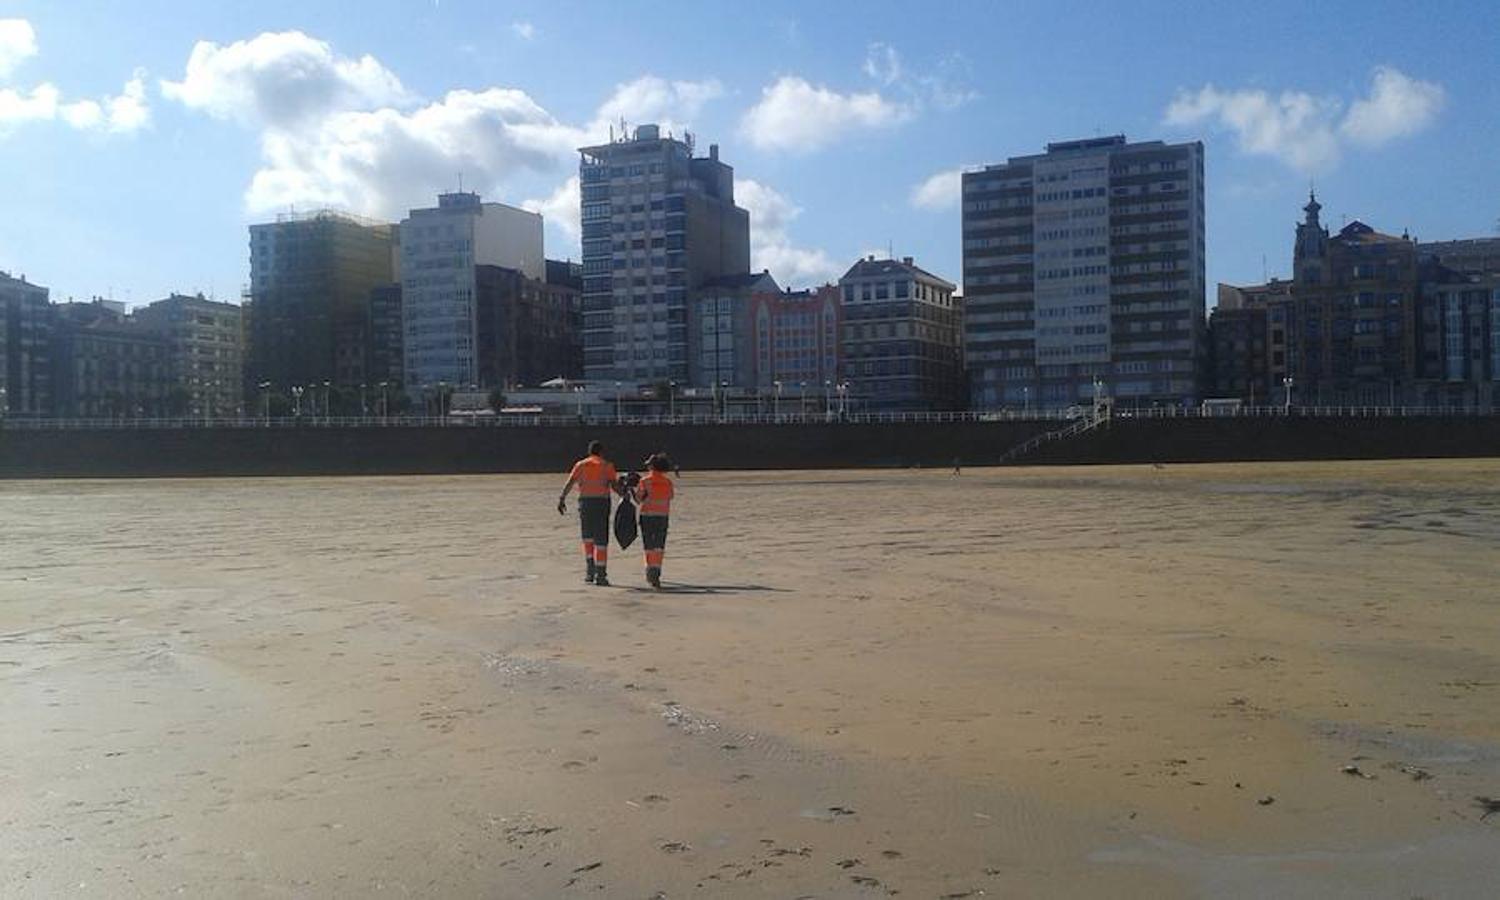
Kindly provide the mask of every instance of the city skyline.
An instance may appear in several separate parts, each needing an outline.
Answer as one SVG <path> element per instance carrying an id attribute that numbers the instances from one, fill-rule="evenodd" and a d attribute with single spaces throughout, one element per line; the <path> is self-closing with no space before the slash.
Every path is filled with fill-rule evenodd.
<path id="1" fill-rule="evenodd" d="M 148 3 L 126 14 L 107 6 L 20 3 L 0 7 L 0 148 L 13 163 L 0 172 L 0 189 L 18 214 L 0 221 L 0 267 L 50 287 L 54 300 L 105 294 L 137 306 L 178 291 L 237 301 L 249 271 L 245 225 L 325 205 L 395 221 L 459 182 L 490 200 L 538 209 L 547 219 L 547 256 L 578 259 L 577 148 L 606 139 L 622 118 L 717 142 L 736 167 L 736 200 L 751 213 L 752 263 L 793 288 L 833 279 L 868 251 L 914 256 L 939 275 L 961 281 L 957 170 L 1040 152 L 1046 142 L 1122 132 L 1133 140 L 1205 141 L 1208 281 L 1246 284 L 1289 271 L 1284 237 L 1310 181 L 1316 181 L 1331 225 L 1355 218 L 1408 228 L 1424 241 L 1493 234 L 1500 181 L 1491 161 L 1500 91 L 1485 73 L 1500 13 L 1474 3 L 1440 17 L 1396 5 L 1358 20 L 1289 4 L 1217 16 L 1214 27 L 1195 33 L 1169 18 L 1077 5 L 1021 5 L 1001 28 L 976 4 L 925 12 L 894 5 L 863 7 L 859 17 L 777 3 L 711 7 L 711 26 L 654 12 L 628 19 L 603 6 L 586 15 L 524 3 L 497 8 L 460 2 L 383 4 L 358 21 L 272 2 L 237 12 Z M 1174 52 L 1139 52 L 1149 40 L 1167 43 Z M 1438 52 L 1456 42 L 1471 53 Z"/>

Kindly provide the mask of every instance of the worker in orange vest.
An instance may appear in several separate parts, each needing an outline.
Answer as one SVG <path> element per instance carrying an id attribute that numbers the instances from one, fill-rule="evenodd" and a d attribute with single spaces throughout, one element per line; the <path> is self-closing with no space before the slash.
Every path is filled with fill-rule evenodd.
<path id="1" fill-rule="evenodd" d="M 578 506 L 582 537 L 582 545 L 586 563 L 585 582 L 608 587 L 607 565 L 611 512 L 610 492 L 623 492 L 614 464 L 603 457 L 605 448 L 601 441 L 594 440 L 588 446 L 588 455 L 573 465 L 569 478 L 558 499 L 557 508 L 560 514 L 566 514 L 566 497 L 576 485 L 579 492 Z"/>
<path id="2" fill-rule="evenodd" d="M 668 474 L 673 469 L 672 462 L 663 451 L 648 458 L 646 465 L 647 471 L 636 487 L 635 494 L 639 504 L 640 531 L 644 549 L 647 582 L 654 588 L 661 588 L 661 572 L 668 529 L 671 502 L 675 493 L 673 481 Z"/>

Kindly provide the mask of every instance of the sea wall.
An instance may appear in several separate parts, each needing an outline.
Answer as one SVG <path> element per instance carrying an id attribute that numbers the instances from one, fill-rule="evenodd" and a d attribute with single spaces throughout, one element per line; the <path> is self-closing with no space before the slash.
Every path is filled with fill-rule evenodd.
<path id="1" fill-rule="evenodd" d="M 993 465 L 1011 448 L 1056 424 L 1029 422 L 956 422 L 931 424 L 838 424 L 514 427 L 424 427 L 113 429 L 67 430 L 0 429 L 0 477 L 146 477 L 559 472 L 582 453 L 589 439 L 605 440 L 615 461 L 632 465 L 654 450 L 667 449 L 684 469 L 802 469 L 932 467 Z M 1500 416 L 1405 418 L 1232 418 L 1120 419 L 1068 440 L 1045 444 L 1016 462 L 1027 465 L 1500 456 Z"/>

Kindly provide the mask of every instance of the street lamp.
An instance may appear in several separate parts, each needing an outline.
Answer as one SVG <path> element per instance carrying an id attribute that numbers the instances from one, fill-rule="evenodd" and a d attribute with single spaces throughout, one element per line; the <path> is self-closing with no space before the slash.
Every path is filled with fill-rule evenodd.
<path id="1" fill-rule="evenodd" d="M 824 397 L 825 401 L 824 418 L 826 419 L 831 409 L 830 391 L 831 387 L 831 382 L 825 379 L 824 384 Z"/>
<path id="2" fill-rule="evenodd" d="M 773 409 L 774 417 L 778 422 L 780 418 L 779 410 L 779 406 L 782 392 L 783 384 L 779 379 L 773 382 L 775 390 L 775 399 Z"/>
<path id="3" fill-rule="evenodd" d="M 675 395 L 677 387 L 675 380 L 668 381 L 669 389 L 669 421 L 675 422 Z"/>
<path id="4" fill-rule="evenodd" d="M 381 390 L 381 404 L 380 408 L 382 418 L 388 417 L 389 413 L 389 406 L 387 389 L 389 381 L 383 381 L 378 384 Z"/>
<path id="5" fill-rule="evenodd" d="M 1029 398 L 1029 386 L 1023 386 L 1023 414 L 1029 416 L 1030 409 Z"/>
<path id="6" fill-rule="evenodd" d="M 323 414 L 326 421 L 330 414 L 329 404 L 330 396 L 330 382 L 326 380 L 322 382 L 323 392 Z"/>
<path id="7" fill-rule="evenodd" d="M 728 419 L 728 400 L 727 391 L 730 384 L 726 381 L 720 381 L 720 392 L 722 407 L 722 419 Z"/>
<path id="8" fill-rule="evenodd" d="M 1282 382 L 1285 389 L 1284 410 L 1284 414 L 1289 413 L 1291 397 L 1291 392 L 1294 382 L 1291 375 L 1283 377 Z"/>
<path id="9" fill-rule="evenodd" d="M 622 402 L 621 391 L 622 385 L 620 381 L 615 381 L 616 419 L 616 425 L 622 423 Z"/>
<path id="10" fill-rule="evenodd" d="M 269 424 L 269 390 L 272 384 L 269 380 L 258 383 L 258 387 L 261 392 L 263 411 L 263 417 Z"/>
<path id="11" fill-rule="evenodd" d="M 293 385 L 290 390 L 294 400 L 294 417 L 300 418 L 301 410 L 300 402 L 305 390 L 301 385 Z"/>
<path id="12" fill-rule="evenodd" d="M 799 383 L 800 388 L 799 395 L 799 415 L 801 419 L 806 419 L 806 390 L 807 384 L 805 380 Z"/>

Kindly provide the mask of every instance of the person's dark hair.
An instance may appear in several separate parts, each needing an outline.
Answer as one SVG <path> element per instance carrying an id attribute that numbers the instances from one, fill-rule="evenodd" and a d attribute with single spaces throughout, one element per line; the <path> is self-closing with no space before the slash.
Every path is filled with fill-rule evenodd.
<path id="1" fill-rule="evenodd" d="M 591 455 L 602 455 L 605 449 L 603 443 L 598 440 L 592 440 L 588 446 L 588 453 Z"/>
<path id="2" fill-rule="evenodd" d="M 649 461 L 650 468 L 654 471 L 661 472 L 666 472 L 671 471 L 673 467 L 670 459 L 665 452 L 661 452 L 652 456 Z"/>

